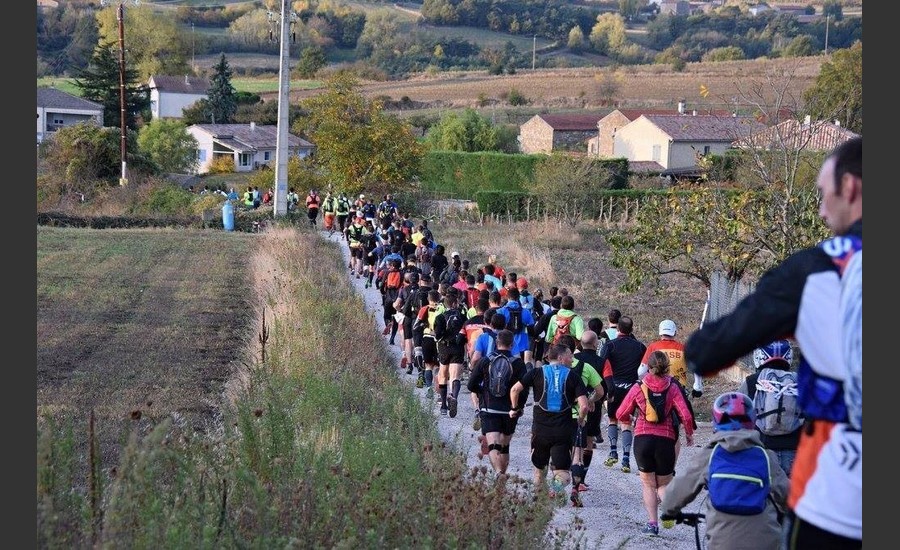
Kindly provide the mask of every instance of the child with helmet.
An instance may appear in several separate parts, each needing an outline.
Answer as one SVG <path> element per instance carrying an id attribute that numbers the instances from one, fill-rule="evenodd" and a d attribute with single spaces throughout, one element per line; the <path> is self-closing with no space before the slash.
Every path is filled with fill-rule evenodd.
<path id="1" fill-rule="evenodd" d="M 727 392 L 718 396 L 712 407 L 714 433 L 710 440 L 670 482 L 661 503 L 663 527 L 671 527 L 683 509 L 706 488 L 710 493 L 704 498 L 706 521 L 706 548 L 736 550 L 778 549 L 782 540 L 780 520 L 786 508 L 789 482 L 775 452 L 764 448 L 759 433 L 755 428 L 755 411 L 751 397 L 739 392 Z M 754 500 L 742 490 L 763 490 L 767 491 L 759 501 L 760 509 L 734 508 L 735 504 L 746 504 Z M 762 469 L 754 466 L 763 464 Z"/>

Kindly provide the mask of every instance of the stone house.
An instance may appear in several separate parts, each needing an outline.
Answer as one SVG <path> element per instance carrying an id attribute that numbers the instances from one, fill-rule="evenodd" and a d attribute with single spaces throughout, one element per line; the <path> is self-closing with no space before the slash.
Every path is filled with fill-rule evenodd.
<path id="1" fill-rule="evenodd" d="M 679 111 L 671 109 L 616 109 L 598 121 L 596 134 L 589 139 L 587 153 L 591 156 L 597 156 L 601 158 L 608 158 L 613 157 L 613 143 L 616 132 L 621 128 L 645 114 L 678 114 Z"/>
<path id="2" fill-rule="evenodd" d="M 596 135 L 597 131 L 597 124 L 603 115 L 598 113 L 595 114 L 537 114 L 521 125 L 518 138 L 520 150 L 524 153 L 551 153 L 557 151 L 583 152 L 585 140 Z"/>
<path id="3" fill-rule="evenodd" d="M 178 76 L 154 75 L 149 78 L 148 86 L 150 91 L 151 109 L 152 118 L 181 119 L 183 115 L 183 109 L 191 106 L 199 100 L 207 98 L 207 91 L 212 83 L 206 78 L 186 76 Z"/>

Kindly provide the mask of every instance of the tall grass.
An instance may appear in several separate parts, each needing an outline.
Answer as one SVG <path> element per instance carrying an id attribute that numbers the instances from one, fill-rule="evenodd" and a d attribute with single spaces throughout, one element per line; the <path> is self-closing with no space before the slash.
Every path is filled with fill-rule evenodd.
<path id="1" fill-rule="evenodd" d="M 337 244 L 325 241 L 307 229 L 272 228 L 263 237 L 250 258 L 252 288 L 258 294 L 255 333 L 243 368 L 226 387 L 221 428 L 203 434 L 180 427 L 175 414 L 147 430 L 134 429 L 117 466 L 104 474 L 98 523 L 92 525 L 88 491 L 83 480 L 74 479 L 73 429 L 50 420 L 39 424 L 38 481 L 38 532 L 40 547 L 179 548 L 449 548 L 546 548 L 572 545 L 573 533 L 544 532 L 554 508 L 543 496 L 533 496 L 529 481 L 513 477 L 496 478 L 485 466 L 469 469 L 458 449 L 441 442 L 434 419 L 395 375 L 394 363 L 358 296 L 351 290 Z"/>

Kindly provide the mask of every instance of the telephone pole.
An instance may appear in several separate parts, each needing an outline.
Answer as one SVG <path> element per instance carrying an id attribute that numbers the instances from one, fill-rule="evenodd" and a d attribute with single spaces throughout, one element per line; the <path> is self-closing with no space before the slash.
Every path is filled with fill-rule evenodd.
<path id="1" fill-rule="evenodd" d="M 535 69 L 536 51 L 536 35 L 533 35 L 533 46 L 532 67 L 532 71 L 536 70 Z"/>
<path id="2" fill-rule="evenodd" d="M 290 29 L 292 22 L 298 17 L 290 9 L 290 0 L 281 0 L 281 13 L 277 15 L 269 11 L 269 19 L 273 21 L 280 17 L 281 28 L 280 33 L 279 96 L 277 114 L 276 162 L 275 179 L 275 193 L 273 213 L 275 217 L 287 214 L 287 192 L 288 161 L 289 151 L 288 144 L 290 71 L 289 66 L 289 48 L 291 37 Z"/>
<path id="3" fill-rule="evenodd" d="M 127 117 L 126 98 L 125 65 L 124 24 L 124 8 L 125 0 L 120 0 L 117 9 L 118 36 L 119 46 L 119 78 L 120 112 L 120 146 L 121 170 L 119 183 L 122 187 L 127 184 Z M 101 0 L 101 5 L 106 6 L 110 0 Z M 139 0 L 132 0 L 135 6 L 139 4 Z"/>

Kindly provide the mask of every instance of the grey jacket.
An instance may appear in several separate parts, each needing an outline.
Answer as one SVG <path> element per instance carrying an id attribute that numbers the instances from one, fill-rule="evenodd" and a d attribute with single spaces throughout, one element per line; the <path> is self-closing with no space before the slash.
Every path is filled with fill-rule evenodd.
<path id="1" fill-rule="evenodd" d="M 771 497 L 764 512 L 754 516 L 733 515 L 715 510 L 708 502 L 708 495 L 704 495 L 706 522 L 705 532 L 708 550 L 724 549 L 731 550 L 762 550 L 779 548 L 781 527 L 777 520 L 777 510 L 773 500 L 784 510 L 789 488 L 789 481 L 774 451 L 768 450 L 771 473 Z M 667 487 L 661 505 L 661 513 L 674 516 L 706 489 L 709 458 L 715 445 L 720 442 L 726 450 L 733 451 L 762 445 L 757 430 L 742 430 L 716 432 L 707 445 L 683 470 L 679 469 L 677 474 Z"/>

